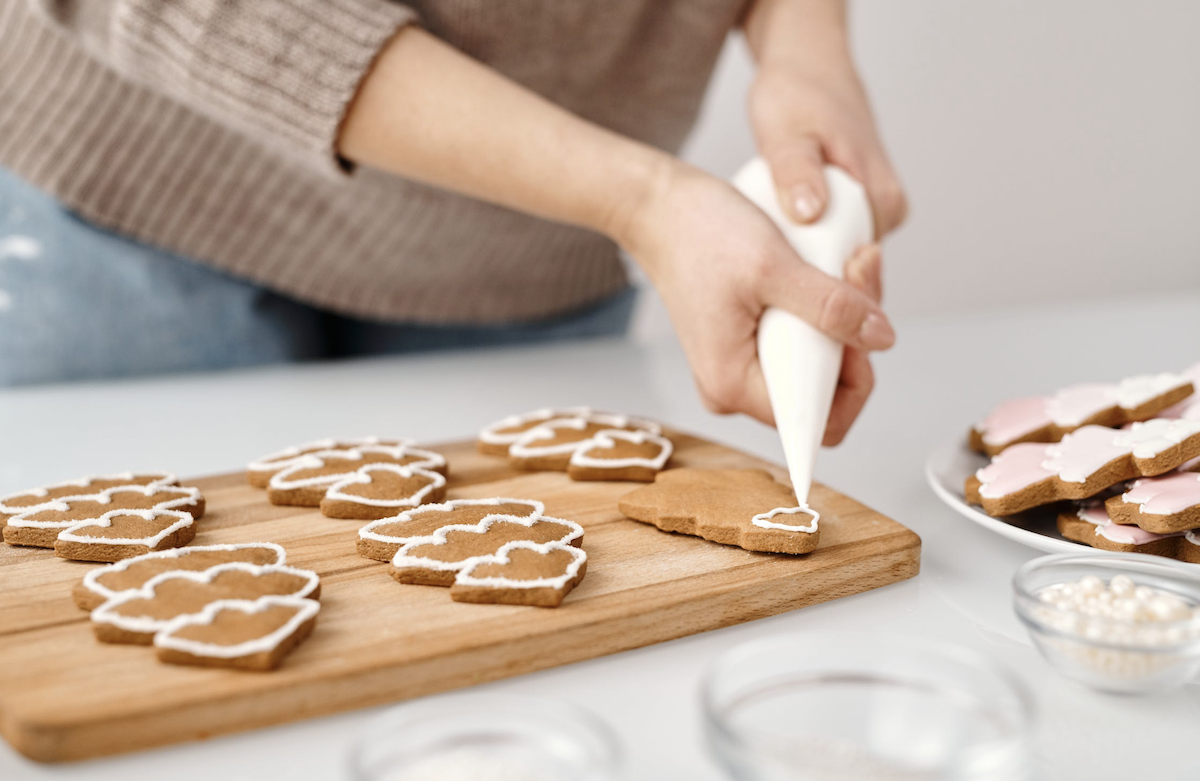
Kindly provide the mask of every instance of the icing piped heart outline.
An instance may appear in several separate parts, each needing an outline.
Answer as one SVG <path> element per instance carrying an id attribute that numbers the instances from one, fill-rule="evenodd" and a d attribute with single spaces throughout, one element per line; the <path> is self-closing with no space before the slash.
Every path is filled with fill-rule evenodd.
<path id="1" fill-rule="evenodd" d="M 153 644 L 156 648 L 173 650 L 199 657 L 218 659 L 234 659 L 259 653 L 269 653 L 294 634 L 307 622 L 315 618 L 320 610 L 320 603 L 315 600 L 301 597 L 269 595 L 253 600 L 226 599 L 210 602 L 199 612 L 177 616 L 169 621 L 154 635 Z M 235 610 L 250 614 L 262 612 L 273 607 L 295 608 L 295 613 L 289 620 L 269 634 L 233 645 L 206 643 L 179 637 L 181 630 L 191 626 L 212 624 L 221 613 L 228 610 Z"/>

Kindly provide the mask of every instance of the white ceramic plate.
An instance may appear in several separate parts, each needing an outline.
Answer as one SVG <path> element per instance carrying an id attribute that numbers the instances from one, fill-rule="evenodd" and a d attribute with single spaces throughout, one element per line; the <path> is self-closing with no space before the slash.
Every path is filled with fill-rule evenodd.
<path id="1" fill-rule="evenodd" d="M 966 445 L 965 436 L 960 436 L 941 444 L 927 459 L 925 470 L 927 481 L 937 496 L 947 505 L 966 518 L 995 533 L 1039 550 L 1052 553 L 1077 552 L 1081 549 L 1092 551 L 1092 547 L 1064 539 L 1057 531 L 1055 510 L 1037 509 L 1005 518 L 990 517 L 980 509 L 966 503 L 963 491 L 965 479 L 988 462 L 986 457 L 972 451 Z"/>

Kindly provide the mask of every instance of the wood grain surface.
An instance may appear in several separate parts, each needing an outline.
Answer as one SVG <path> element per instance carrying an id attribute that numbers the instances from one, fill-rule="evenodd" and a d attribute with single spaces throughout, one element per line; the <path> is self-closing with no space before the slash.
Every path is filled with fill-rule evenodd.
<path id="1" fill-rule="evenodd" d="M 753 553 L 667 532 L 621 517 L 616 500 L 637 484 L 574 482 L 561 473 L 521 473 L 510 470 L 502 458 L 477 454 L 472 442 L 432 446 L 450 460 L 449 498 L 515 497 L 543 500 L 548 515 L 575 520 L 584 527 L 589 574 L 558 609 L 454 603 L 443 588 L 399 585 L 387 575 L 387 565 L 358 557 L 356 550 L 358 522 L 329 519 L 310 509 L 271 506 L 262 491 L 249 486 L 242 472 L 184 482 L 202 489 L 209 503 L 194 544 L 274 541 L 286 547 L 289 564 L 317 571 L 322 579 L 322 608 L 315 633 L 273 673 L 258 673 L 171 666 L 157 662 L 149 648 L 101 644 L 94 639 L 86 614 L 73 605 L 70 590 L 92 565 L 58 559 L 48 550 L 0 546 L 0 732 L 18 751 L 40 761 L 66 761 L 119 753 L 412 698 L 609 654 L 772 615 L 876 588 L 914 576 L 919 571 L 919 536 L 898 523 L 825 486 L 815 485 L 809 502 L 822 513 L 820 548 L 804 557 Z M 711 468 L 760 467 L 786 481 L 782 468 L 705 440 L 673 433 L 677 451 L 672 465 Z"/>

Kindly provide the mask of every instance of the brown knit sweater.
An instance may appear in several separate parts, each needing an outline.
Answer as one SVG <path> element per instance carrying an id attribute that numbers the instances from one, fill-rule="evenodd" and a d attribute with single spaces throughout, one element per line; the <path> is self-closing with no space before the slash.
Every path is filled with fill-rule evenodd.
<path id="1" fill-rule="evenodd" d="M 405 5 L 389 0 L 0 0 L 0 163 L 97 223 L 323 307 L 367 318 L 437 323 L 510 321 L 542 317 L 584 305 L 619 289 L 626 280 L 613 243 L 593 233 L 544 221 L 363 168 L 351 171 L 338 164 L 334 150 L 339 124 L 374 56 L 401 25 L 416 23 L 504 74 L 584 117 L 668 150 L 676 150 L 692 124 L 723 41 L 745 0 L 414 0 Z"/>

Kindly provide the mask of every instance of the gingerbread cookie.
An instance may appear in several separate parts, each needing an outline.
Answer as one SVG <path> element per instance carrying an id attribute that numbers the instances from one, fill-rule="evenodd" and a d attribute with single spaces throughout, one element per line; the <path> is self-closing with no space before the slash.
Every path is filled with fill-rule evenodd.
<path id="1" fill-rule="evenodd" d="M 1175 469 L 1185 462 L 1200 455 L 1200 421 L 1153 419 L 1121 431 L 1093 425 L 1080 428 L 1054 444 L 1022 443 L 1010 447 L 993 458 L 991 463 L 966 480 L 965 493 L 968 502 L 981 505 L 989 515 L 1008 515 L 1064 499 L 1084 500 L 1116 484 L 1142 476 L 1153 476 Z"/>
<path id="2" fill-rule="evenodd" d="M 290 596 L 267 596 L 254 600 L 229 599 L 212 602 L 197 613 L 181 615 L 173 619 L 154 635 L 153 644 L 160 661 L 177 664 L 225 667 L 262 671 L 276 668 L 284 657 L 293 650 L 312 633 L 320 606 L 315 600 Z"/>
<path id="3" fill-rule="evenodd" d="M 598 480 L 620 480 L 652 482 L 658 473 L 664 469 L 673 452 L 673 446 L 670 440 L 660 435 L 644 431 L 604 430 L 599 432 L 570 455 L 567 471 L 572 479 L 581 481 Z"/>
<path id="4" fill-rule="evenodd" d="M 289 447 L 277 452 L 261 457 L 247 466 L 248 481 L 252 486 L 265 489 L 273 475 L 302 461 L 304 456 L 324 451 L 344 451 L 364 447 L 375 447 L 397 448 L 410 446 L 414 443 L 407 439 L 384 439 L 373 436 L 368 437 L 340 440 L 329 438 Z"/>
<path id="5" fill-rule="evenodd" d="M 104 490 L 124 486 L 158 486 L 177 485 L 176 477 L 168 473 L 153 473 L 137 474 L 130 472 L 101 476 L 89 476 L 55 485 L 27 490 L 0 498 L 0 532 L 5 527 L 8 518 L 19 514 L 33 512 L 52 503 L 57 499 L 99 494 Z"/>
<path id="6" fill-rule="evenodd" d="M 1164 534 L 1200 528 L 1200 472 L 1170 472 L 1160 476 L 1135 480 L 1123 494 L 1107 499 L 1106 506 L 1109 515 L 1116 524 L 1133 524 L 1149 532 Z"/>
<path id="7" fill-rule="evenodd" d="M 493 554 L 471 558 L 456 575 L 450 593 L 455 602 L 492 603 L 549 607 L 558 607 L 566 596 L 583 578 L 586 572 L 587 554 L 581 549 L 562 542 L 537 543 L 526 540 L 517 540 L 503 545 Z"/>
<path id="8" fill-rule="evenodd" d="M 1097 501 L 1084 502 L 1079 508 L 1059 513 L 1057 520 L 1058 531 L 1064 538 L 1106 551 L 1143 553 L 1164 556 L 1194 563 L 1200 563 L 1200 537 L 1193 531 L 1156 534 L 1135 526 L 1116 524 L 1110 517 L 1103 502 Z"/>
<path id="9" fill-rule="evenodd" d="M 214 566 L 199 572 L 184 570 L 168 571 L 154 576 L 138 589 L 121 592 L 111 597 L 90 614 L 96 637 L 103 642 L 118 643 L 150 644 L 156 633 L 164 629 L 171 620 L 179 616 L 199 613 L 208 605 L 219 600 L 253 600 L 266 596 L 288 596 L 300 598 L 317 598 L 321 587 L 316 573 L 283 565 L 255 565 L 239 561 Z"/>
<path id="10" fill-rule="evenodd" d="M 518 437 L 509 447 L 509 462 L 516 468 L 530 470 L 567 471 L 573 453 L 590 445 L 597 434 L 613 430 L 632 431 L 644 431 L 654 434 L 660 434 L 660 428 L 656 424 L 627 416 L 595 412 L 574 417 L 553 419 L 530 429 Z"/>
<path id="11" fill-rule="evenodd" d="M 507 455 L 510 447 L 520 436 L 533 428 L 554 419 L 575 417 L 591 414 L 591 409 L 584 407 L 572 408 L 545 408 L 519 415 L 509 416 L 493 423 L 481 430 L 476 444 L 481 453 L 492 455 Z"/>
<path id="12" fill-rule="evenodd" d="M 441 528 L 449 526 L 472 526 L 492 515 L 521 518 L 542 517 L 545 506 L 539 501 L 507 498 L 490 498 L 486 499 L 461 499 L 438 504 L 427 504 L 392 517 L 374 521 L 359 528 L 358 553 L 365 558 L 389 563 L 401 547 L 417 538 L 427 537 Z"/>
<path id="13" fill-rule="evenodd" d="M 61 557 L 93 561 L 110 561 L 188 542 L 194 537 L 194 521 L 204 515 L 205 501 L 196 488 L 150 484 L 114 486 L 91 494 L 63 496 L 30 507 L 28 511 L 10 516 L 4 529 L 4 539 L 7 544 L 51 548 Z"/>
<path id="14" fill-rule="evenodd" d="M 620 498 L 619 509 L 623 514 L 633 519 L 654 525 L 665 531 L 697 536 L 718 543 L 736 546 L 752 551 L 797 554 L 810 553 L 819 543 L 818 514 L 809 508 L 797 507 L 794 492 L 774 480 L 768 472 L 754 469 L 718 470 L 683 468 L 660 473 L 653 484 L 635 490 Z"/>
<path id="15" fill-rule="evenodd" d="M 489 514 L 476 524 L 443 526 L 429 536 L 414 538 L 399 548 L 391 561 L 390 574 L 401 583 L 426 585 L 449 586 L 454 583 L 456 575 L 479 557 L 494 555 L 505 545 L 518 540 L 539 543 L 557 542 L 577 546 L 582 545 L 583 529 L 575 522 L 542 516 L 520 517 Z"/>
<path id="16" fill-rule="evenodd" d="M 1182 401 L 1162 411 L 1157 417 L 1179 419 L 1200 420 L 1200 392 L 1193 394 Z M 1195 388 L 1200 389 L 1200 362 L 1181 372 L 1183 377 L 1191 381 Z"/>
<path id="17" fill-rule="evenodd" d="M 999 405 L 971 430 L 969 440 L 973 450 L 994 456 L 1013 444 L 1026 442 L 1056 443 L 1066 434 L 1086 425 L 1114 427 L 1154 418 L 1162 411 L 1192 395 L 1194 388 L 1190 378 L 1180 374 L 1163 373 L 1130 377 L 1115 384 L 1083 384 L 1062 389 L 1052 396 L 1029 397 L 1010 400 Z"/>
<path id="18" fill-rule="evenodd" d="M 260 566 L 286 564 L 286 555 L 282 547 L 274 543 L 259 542 L 238 544 L 222 544 L 169 549 L 122 560 L 116 563 L 90 570 L 73 590 L 72 595 L 77 606 L 89 612 L 119 594 L 140 589 L 153 577 L 169 571 L 187 571 L 200 572 L 222 564 L 241 562 Z"/>
<path id="19" fill-rule="evenodd" d="M 328 517 L 367 520 L 372 520 L 394 516 L 399 511 L 442 500 L 446 492 L 446 479 L 441 474 L 420 468 L 407 467 L 389 463 L 375 463 L 363 466 L 354 472 L 329 486 L 320 503 L 321 512 Z"/>

